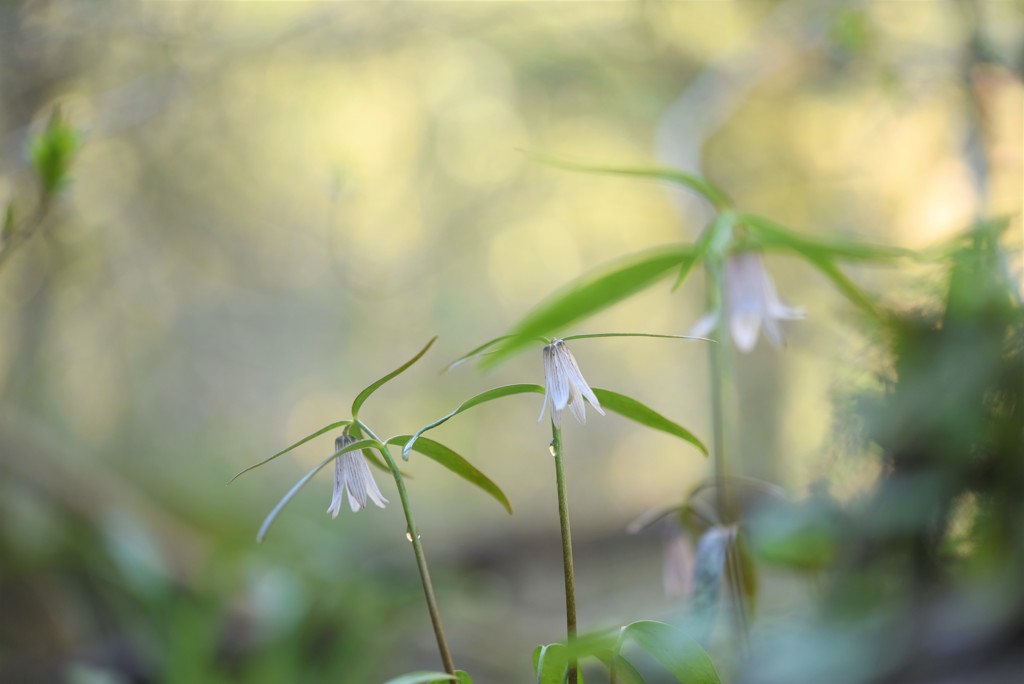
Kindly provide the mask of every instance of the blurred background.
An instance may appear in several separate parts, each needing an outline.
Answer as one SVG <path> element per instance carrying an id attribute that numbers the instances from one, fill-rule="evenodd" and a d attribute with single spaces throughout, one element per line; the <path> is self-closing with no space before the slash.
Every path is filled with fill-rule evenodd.
<path id="1" fill-rule="evenodd" d="M 1020 283 L 1024 36 L 1022 2 L 496 3 L 149 3 L 138 5 L 0 1 L 0 206 L 31 207 L 34 188 L 27 148 L 57 106 L 82 137 L 69 184 L 41 231 L 0 265 L 0 682 L 378 682 L 410 670 L 439 668 L 393 482 L 377 478 L 392 506 L 329 518 L 330 474 L 312 481 L 260 546 L 254 537 L 264 515 L 299 476 L 331 452 L 331 433 L 227 486 L 232 474 L 333 421 L 346 419 L 355 393 L 441 335 L 426 359 L 370 399 L 361 416 L 380 434 L 409 433 L 484 389 L 508 382 L 542 382 L 539 349 L 482 376 L 468 364 L 442 376 L 446 363 L 505 330 L 542 298 L 579 275 L 624 254 L 695 237 L 708 217 L 699 205 L 660 183 L 560 171 L 531 162 L 523 151 L 540 151 L 594 164 L 679 166 L 709 176 L 742 206 L 809 233 L 923 248 L 966 229 L 980 215 L 1009 215 L 1010 280 Z M 434 433 L 500 484 L 515 515 L 428 461 L 412 458 L 410 490 L 456 662 L 482 683 L 528 682 L 532 648 L 562 636 L 560 549 L 548 427 L 535 423 L 541 397 L 519 396 L 488 405 Z M 782 352 L 764 344 L 737 362 L 732 468 L 779 485 L 796 500 L 825 487 L 840 504 L 869 491 L 883 467 L 877 448 L 855 438 L 865 418 L 851 396 L 876 389 L 890 361 L 877 335 L 817 272 L 790 257 L 767 259 L 783 301 L 807 310 Z M 674 503 L 708 474 L 708 460 L 679 440 L 594 413 L 586 426 L 567 425 L 566 444 L 581 627 L 594 628 L 667 615 L 683 604 L 662 588 L 663 538 L 657 529 L 627 535 L 630 520 Z M 697 342 L 628 339 L 577 341 L 572 347 L 589 382 L 636 397 L 709 441 L 706 350 Z M 700 277 L 673 294 L 667 282 L 562 334 L 605 331 L 683 334 L 703 312 Z M 851 277 L 893 310 L 937 307 L 947 291 L 944 266 L 851 268 Z M 814 582 L 776 570 L 762 612 L 785 616 L 813 595 Z"/>

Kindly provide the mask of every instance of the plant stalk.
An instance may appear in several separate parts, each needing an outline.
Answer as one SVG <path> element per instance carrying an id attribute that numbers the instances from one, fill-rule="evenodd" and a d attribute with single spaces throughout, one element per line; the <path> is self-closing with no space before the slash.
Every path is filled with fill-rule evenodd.
<path id="1" fill-rule="evenodd" d="M 571 647 L 576 638 L 577 633 L 575 583 L 570 526 L 563 461 L 561 430 L 552 419 L 552 434 L 551 449 L 555 463 L 558 504 L 562 545 L 565 586 L 567 641 Z M 578 684 L 578 662 L 576 656 L 571 656 L 568 665 L 567 684 Z"/>
<path id="2" fill-rule="evenodd" d="M 433 629 L 435 634 L 440 655 L 446 674 L 455 675 L 455 669 L 450 651 L 448 647 L 425 555 L 416 525 L 402 475 L 387 446 L 377 449 L 387 463 L 393 474 L 401 503 L 407 523 L 407 534 L 412 544 Z"/>
<path id="3" fill-rule="evenodd" d="M 719 268 L 707 268 L 707 296 L 709 310 L 716 310 L 720 311 L 718 324 L 711 334 L 713 342 L 707 345 L 708 351 L 710 382 L 710 395 L 712 416 L 712 459 L 719 521 L 724 524 L 733 523 L 733 513 L 727 483 L 728 474 L 725 450 L 725 434 L 724 383 L 727 367 L 725 356 L 727 342 L 723 333 L 727 313 L 724 309 L 721 272 Z"/>

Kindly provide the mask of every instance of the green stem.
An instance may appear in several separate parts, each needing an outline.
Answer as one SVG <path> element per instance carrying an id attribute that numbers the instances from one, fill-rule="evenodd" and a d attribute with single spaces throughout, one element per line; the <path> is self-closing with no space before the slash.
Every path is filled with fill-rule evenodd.
<path id="1" fill-rule="evenodd" d="M 726 344 L 724 332 L 726 314 L 722 293 L 722 282 L 720 269 L 708 267 L 707 272 L 707 295 L 709 310 L 716 310 L 720 311 L 718 324 L 710 336 L 715 341 L 707 346 L 710 372 L 710 393 L 712 417 L 712 457 L 718 514 L 720 522 L 727 523 L 732 521 L 731 501 L 727 491 L 727 470 L 725 450 L 725 425 L 723 389 L 727 363 L 724 357 Z"/>
<path id="2" fill-rule="evenodd" d="M 564 470 L 561 431 L 552 420 L 552 433 L 551 450 L 555 460 L 556 480 L 564 568 L 567 638 L 570 648 L 577 635 L 575 584 L 570 525 L 568 510 Z M 577 684 L 577 659 L 573 655 L 568 662 L 567 684 Z"/>
<path id="3" fill-rule="evenodd" d="M 413 547 L 416 560 L 431 621 L 436 638 L 439 651 L 446 673 L 450 675 L 455 675 L 455 669 L 445 636 L 436 599 L 432 585 L 425 555 L 415 521 L 402 475 L 388 448 L 384 447 L 377 449 L 387 463 L 393 474 L 401 503 L 407 523 L 407 533 Z"/>
<path id="4" fill-rule="evenodd" d="M 725 332 L 727 312 L 720 267 L 707 268 L 708 303 L 720 312 L 719 321 L 711 337 L 716 341 L 708 345 L 712 415 L 713 448 L 712 453 L 714 477 L 719 524 L 733 526 L 725 560 L 725 577 L 733 610 L 734 628 L 741 654 L 745 654 L 747 649 L 748 620 L 746 602 L 743 590 L 743 577 L 738 555 L 737 541 L 739 514 L 735 507 L 729 484 L 725 445 L 726 422 L 724 393 L 726 382 L 731 376 L 729 358 L 731 343 Z"/>

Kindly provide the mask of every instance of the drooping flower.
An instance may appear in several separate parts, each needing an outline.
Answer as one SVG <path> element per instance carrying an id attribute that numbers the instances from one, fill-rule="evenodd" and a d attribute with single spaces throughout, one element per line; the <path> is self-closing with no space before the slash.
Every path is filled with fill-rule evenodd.
<path id="1" fill-rule="evenodd" d="M 556 427 L 560 427 L 561 413 L 568 406 L 579 421 L 584 424 L 586 419 L 584 398 L 601 414 L 605 414 L 597 398 L 584 378 L 575 359 L 564 341 L 560 339 L 553 339 L 543 350 L 545 378 L 545 399 L 537 422 L 543 419 L 545 408 L 550 405 L 552 419 Z"/>
<path id="2" fill-rule="evenodd" d="M 353 513 L 366 507 L 368 498 L 381 509 L 389 502 L 383 496 L 374 479 L 361 449 L 342 454 L 335 459 L 335 473 L 332 500 L 327 512 L 335 519 L 340 512 L 343 492 L 347 489 L 349 503 Z M 335 449 L 337 451 L 355 442 L 355 438 L 347 434 L 336 438 Z"/>
<path id="3" fill-rule="evenodd" d="M 789 307 L 781 302 L 759 253 L 752 251 L 742 251 L 726 258 L 724 273 L 724 300 L 723 305 L 729 325 L 729 332 L 736 347 L 742 352 L 749 352 L 755 347 L 759 329 L 763 326 L 766 338 L 776 347 L 784 346 L 784 338 L 778 320 L 800 320 L 806 315 L 802 310 Z M 694 326 L 688 334 L 695 336 L 708 336 L 720 322 L 721 311 L 706 313 Z"/>

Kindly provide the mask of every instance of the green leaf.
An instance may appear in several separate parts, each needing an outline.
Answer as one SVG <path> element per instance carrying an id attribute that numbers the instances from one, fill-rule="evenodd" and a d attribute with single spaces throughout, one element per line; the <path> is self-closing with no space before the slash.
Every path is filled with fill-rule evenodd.
<path id="1" fill-rule="evenodd" d="M 822 273 L 831 280 L 838 290 L 852 303 L 873 319 L 879 322 L 885 321 L 883 316 L 869 296 L 857 286 L 829 259 L 815 255 L 806 254 L 809 262 Z"/>
<path id="2" fill-rule="evenodd" d="M 645 684 L 643 677 L 627 659 L 619 654 L 614 654 L 608 652 L 595 655 L 608 669 L 610 673 L 614 672 L 615 678 L 612 680 L 617 684 Z"/>
<path id="3" fill-rule="evenodd" d="M 426 345 L 423 349 L 407 362 L 395 370 L 376 381 L 359 393 L 353 403 L 352 408 L 352 412 L 353 418 L 358 418 L 358 411 L 366 400 L 378 389 L 392 379 L 396 377 L 409 368 L 425 354 L 436 340 L 436 335 Z"/>
<path id="4" fill-rule="evenodd" d="M 721 684 L 721 680 L 709 656 L 697 643 L 676 627 L 656 621 L 637 621 L 623 628 L 623 639 L 630 639 L 636 643 L 656 660 L 682 684 Z"/>
<path id="5" fill-rule="evenodd" d="M 332 423 L 309 435 L 281 451 L 260 462 L 246 468 L 239 472 L 229 482 L 229 484 L 245 473 L 266 464 L 304 444 L 321 435 L 337 428 L 352 424 L 352 420 L 344 420 Z"/>
<path id="6" fill-rule="evenodd" d="M 421 671 L 409 673 L 389 680 L 384 684 L 430 684 L 441 681 L 456 681 L 461 682 L 466 680 L 457 679 L 457 677 L 444 673 Z"/>
<path id="7" fill-rule="evenodd" d="M 464 458 L 446 446 L 440 443 L 425 437 L 420 437 L 413 444 L 412 449 L 428 457 L 494 497 L 511 515 L 512 509 L 506 496 L 497 485 Z M 390 438 L 386 444 L 407 444 L 412 438 L 409 434 Z"/>
<path id="8" fill-rule="evenodd" d="M 58 107 L 52 112 L 46 130 L 31 141 L 29 149 L 29 155 L 41 185 L 44 196 L 52 195 L 66 184 L 68 171 L 79 144 L 79 136 L 65 121 Z"/>
<path id="9" fill-rule="evenodd" d="M 674 268 L 693 258 L 693 248 L 686 244 L 662 248 L 627 257 L 578 279 L 531 311 L 514 327 L 504 345 L 482 361 L 481 367 L 489 367 L 533 342 L 535 338 L 547 336 L 556 330 L 604 309 L 646 288 L 665 276 Z"/>
<path id="10" fill-rule="evenodd" d="M 563 684 L 568 666 L 568 652 L 564 644 L 554 643 L 536 647 L 533 653 L 533 662 L 537 684 Z"/>
<path id="11" fill-rule="evenodd" d="M 481 393 L 464 402 L 453 411 L 439 419 L 421 428 L 413 434 L 403 448 L 403 458 L 408 459 L 410 451 L 414 448 L 414 444 L 420 437 L 425 432 L 439 426 L 455 416 L 473 407 L 499 398 L 516 394 L 529 393 L 544 393 L 544 388 L 534 384 L 515 384 L 498 387 Z"/>
<path id="12" fill-rule="evenodd" d="M 626 337 L 638 337 L 693 340 L 712 341 L 708 338 L 684 335 L 657 334 L 649 333 L 593 333 L 589 334 L 579 334 L 566 336 L 560 339 L 564 341 L 569 341 L 581 339 L 603 338 Z"/>
<path id="13" fill-rule="evenodd" d="M 672 287 L 673 292 L 679 288 L 688 276 L 694 264 L 704 259 L 708 252 L 720 252 L 731 240 L 732 230 L 736 220 L 735 213 L 727 210 L 718 214 L 713 221 L 700 235 L 695 245 L 694 259 L 684 262 Z"/>
<path id="14" fill-rule="evenodd" d="M 708 452 L 707 447 L 694 435 L 680 425 L 663 416 L 647 406 L 632 398 L 609 390 L 598 388 L 591 388 L 603 407 L 609 409 L 641 424 L 676 436 L 692 444 L 706 456 Z"/>
<path id="15" fill-rule="evenodd" d="M 457 670 L 456 673 L 457 684 L 473 684 L 473 681 L 469 674 L 462 670 Z"/>
<path id="16" fill-rule="evenodd" d="M 510 338 L 510 335 L 503 335 L 485 342 L 452 362 L 445 368 L 443 372 L 449 371 L 469 360 L 479 355 L 486 353 L 486 351 L 500 342 Z"/>
<path id="17" fill-rule="evenodd" d="M 586 165 L 544 154 L 526 151 L 527 156 L 540 163 L 565 170 L 593 173 L 658 179 L 682 185 L 698 193 L 716 208 L 720 210 L 728 207 L 732 203 L 725 192 L 711 183 L 695 175 L 676 169 L 652 167 L 648 168 L 609 167 Z"/>
<path id="18" fill-rule="evenodd" d="M 805 256 L 815 255 L 820 258 L 854 261 L 889 261 L 901 258 L 916 258 L 921 256 L 914 251 L 905 248 L 843 240 L 818 238 L 799 234 L 782 225 L 760 216 L 744 213 L 738 215 L 738 221 L 748 226 L 764 248 L 780 248 L 792 250 Z"/>
<path id="19" fill-rule="evenodd" d="M 377 447 L 386 448 L 375 440 L 365 439 L 353 443 L 337 451 L 304 475 L 282 498 L 263 522 L 257 536 L 257 541 L 262 542 L 270 527 L 278 515 L 297 493 L 324 467 L 340 455 L 353 451 L 370 447 Z"/>

